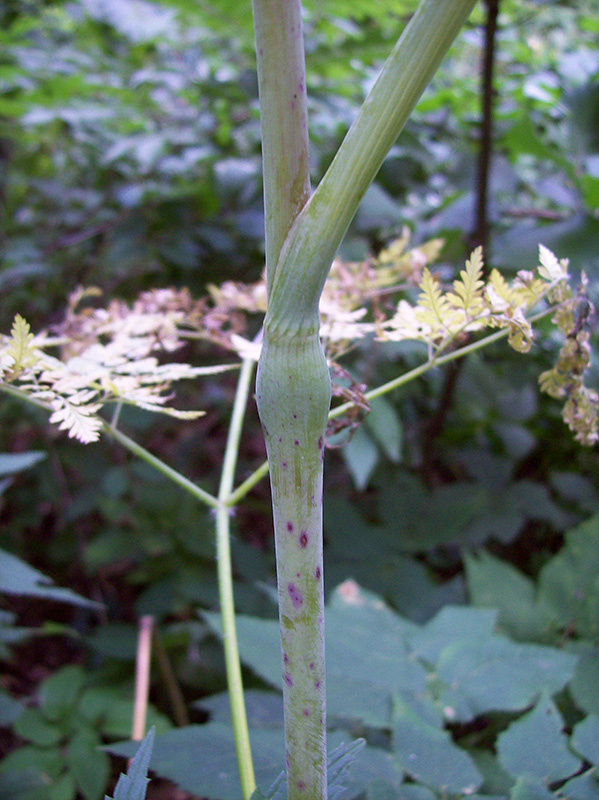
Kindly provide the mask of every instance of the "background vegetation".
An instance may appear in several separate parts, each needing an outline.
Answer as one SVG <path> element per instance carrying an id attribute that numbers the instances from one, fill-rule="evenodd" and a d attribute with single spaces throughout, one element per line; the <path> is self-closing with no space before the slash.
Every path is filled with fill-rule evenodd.
<path id="1" fill-rule="evenodd" d="M 595 451 L 574 444 L 554 401 L 539 396 L 536 380 L 554 361 L 560 342 L 545 338 L 526 358 L 500 345 L 374 402 L 365 423 L 344 447 L 329 453 L 325 492 L 326 578 L 331 600 L 331 662 L 338 697 L 329 700 L 337 731 L 332 740 L 367 734 L 359 778 L 346 791 L 376 797 L 401 786 L 405 797 L 471 794 L 597 798 L 595 732 L 599 715 L 599 469 Z M 6 2 L 0 11 L 0 330 L 7 332 L 17 311 L 38 327 L 61 320 L 69 294 L 78 285 L 99 285 L 106 297 L 134 298 L 143 288 L 186 285 L 195 297 L 211 283 L 258 279 L 263 266 L 259 120 L 249 4 L 139 1 Z M 159 734 L 172 726 L 210 721 L 200 727 L 177 730 L 178 739 L 167 740 L 178 753 L 182 742 L 200 736 L 209 762 L 217 758 L 229 784 L 198 767 L 183 769 L 164 750 L 159 772 L 200 796 L 237 797 L 231 739 L 221 692 L 225 687 L 218 631 L 209 613 L 218 606 L 211 523 L 196 502 L 106 441 L 83 448 L 48 427 L 45 416 L 4 397 L 0 406 L 0 548 L 27 563 L 3 561 L 1 780 L 16 797 L 96 800 L 111 785 L 116 772 L 98 744 L 129 736 L 137 617 L 151 613 L 157 619 L 159 661 L 151 691 Z M 356 262 L 378 252 L 408 224 L 415 244 L 439 236 L 446 242 L 438 269 L 441 279 L 451 279 L 474 244 L 485 243 L 488 263 L 508 275 L 534 266 L 539 241 L 587 273 L 591 300 L 597 298 L 599 232 L 599 23 L 593 2 L 500 2 L 494 43 L 494 116 L 482 124 L 480 67 L 496 2 L 481 3 L 368 192 L 341 251 Z M 313 180 L 318 180 L 415 2 L 305 2 Z M 275 612 L 268 486 L 260 483 L 234 517 L 235 600 L 242 616 L 242 655 L 264 764 L 257 767 L 261 782 L 274 778 L 281 767 L 277 651 L 267 657 Z M 223 376 L 186 386 L 180 398 L 187 407 L 209 409 L 202 419 L 191 423 L 157 421 L 153 415 L 129 411 L 126 426 L 142 444 L 211 491 L 216 485 L 235 380 Z M 359 383 L 378 384 L 415 365 L 422 351 L 414 342 L 360 345 L 344 360 Z M 253 410 L 242 443 L 239 475 L 249 474 L 265 456 Z M 479 686 L 472 676 L 476 659 L 502 648 L 506 688 L 495 675 Z M 423 753 L 438 747 L 439 772 L 410 764 L 418 715 Z M 541 743 L 530 762 L 549 752 L 550 767 L 517 763 L 520 735 Z M 198 363 L 222 362 L 223 354 L 210 344 L 191 345 L 184 356 Z M 552 646 L 537 653 L 553 665 L 541 679 L 532 652 L 517 643 Z M 450 735 L 440 730 L 438 708 L 454 708 Z M 387 652 L 390 635 L 401 644 L 405 683 L 397 683 L 398 644 Z M 48 586 L 32 568 L 78 596 Z M 456 767 L 449 785 L 443 755 Z M 384 610 L 368 592 L 381 596 L 393 611 Z M 484 696 L 484 684 L 496 687 L 493 697 Z M 475 631 L 477 656 L 468 649 Z"/>

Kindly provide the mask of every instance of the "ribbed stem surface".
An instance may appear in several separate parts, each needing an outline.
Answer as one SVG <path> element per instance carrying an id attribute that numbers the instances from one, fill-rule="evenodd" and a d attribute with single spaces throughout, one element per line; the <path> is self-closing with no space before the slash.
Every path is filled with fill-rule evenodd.
<path id="1" fill-rule="evenodd" d="M 258 369 L 257 402 L 265 437 L 270 468 L 276 550 L 279 608 L 282 650 L 282 680 L 284 699 L 288 793 L 289 800 L 324 800 L 326 794 L 325 679 L 324 640 L 324 602 L 322 560 L 322 504 L 324 437 L 330 401 L 330 385 L 328 367 L 316 332 L 301 338 L 273 339 L 266 328 L 262 354 Z"/>

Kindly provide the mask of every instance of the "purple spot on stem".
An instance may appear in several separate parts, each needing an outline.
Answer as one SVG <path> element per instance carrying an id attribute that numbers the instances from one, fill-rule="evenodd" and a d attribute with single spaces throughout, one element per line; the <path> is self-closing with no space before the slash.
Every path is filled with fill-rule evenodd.
<path id="1" fill-rule="evenodd" d="M 296 609 L 300 608 L 303 604 L 303 594 L 299 588 L 293 583 L 289 583 L 287 588 L 293 607 Z"/>
<path id="2" fill-rule="evenodd" d="M 323 447 L 323 436 L 319 437 L 318 444 L 319 449 L 322 449 Z"/>
<path id="3" fill-rule="evenodd" d="M 282 443 L 283 440 L 282 437 L 279 437 L 278 441 L 280 442 L 278 443 Z"/>
<path id="4" fill-rule="evenodd" d="M 287 530 L 288 532 L 292 532 L 294 530 L 294 526 L 292 522 L 288 520 L 287 525 Z"/>
<path id="5" fill-rule="evenodd" d="M 304 781 L 302 780 L 298 780 L 297 785 L 298 790 L 301 791 L 305 791 L 306 787 L 306 785 Z"/>
<path id="6" fill-rule="evenodd" d="M 287 460 L 286 462 L 285 460 L 281 462 L 281 465 L 283 469 L 287 469 L 288 463 L 287 465 Z"/>
<path id="7" fill-rule="evenodd" d="M 298 439 L 294 440 L 294 442 L 295 446 L 299 446 L 300 443 Z"/>
<path id="8" fill-rule="evenodd" d="M 316 689 L 319 689 L 321 685 L 321 681 L 320 680 L 316 680 L 314 685 Z"/>
<path id="9" fill-rule="evenodd" d="M 293 414 L 293 418 L 296 419 L 297 419 L 297 414 Z"/>
<path id="10" fill-rule="evenodd" d="M 289 658 L 287 653 L 284 653 L 283 656 L 283 662 L 286 666 L 289 662 Z"/>
<path id="11" fill-rule="evenodd" d="M 315 570 L 315 578 L 316 580 L 320 580 L 321 576 L 321 570 L 320 566 L 317 566 Z"/>
<path id="12" fill-rule="evenodd" d="M 283 679 L 284 681 L 289 687 L 293 686 L 293 680 L 290 674 L 286 672 L 283 675 Z"/>
<path id="13" fill-rule="evenodd" d="M 311 712 L 310 711 L 308 708 L 304 708 L 303 710 L 303 714 L 305 717 L 309 717 Z"/>
<path id="14" fill-rule="evenodd" d="M 315 666 L 314 663 L 315 662 L 310 662 L 309 665 L 309 669 L 312 670 L 313 670 Z"/>
<path id="15" fill-rule="evenodd" d="M 299 544 L 301 548 L 306 548 L 308 544 L 308 535 L 306 531 L 302 531 L 299 537 Z"/>

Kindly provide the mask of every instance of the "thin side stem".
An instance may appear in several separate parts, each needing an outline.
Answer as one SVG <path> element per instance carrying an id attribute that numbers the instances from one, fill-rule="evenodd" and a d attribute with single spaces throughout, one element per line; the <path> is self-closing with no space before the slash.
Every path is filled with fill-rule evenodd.
<path id="1" fill-rule="evenodd" d="M 484 338 L 471 343 L 465 346 L 430 360 L 386 383 L 367 391 L 364 396 L 368 400 L 382 396 L 416 379 L 431 369 L 467 355 L 508 336 L 508 330 L 504 329 L 495 332 Z M 235 507 L 268 473 L 268 461 L 264 461 L 228 498 L 227 505 Z M 332 419 L 343 415 L 355 405 L 351 402 L 346 402 L 330 410 L 328 418 Z M 555 312 L 555 308 L 551 308 L 530 317 L 529 321 L 533 323 Z"/>
<path id="2" fill-rule="evenodd" d="M 154 618 L 150 615 L 144 615 L 139 618 L 138 629 L 138 638 L 136 660 L 134 703 L 132 730 L 132 739 L 139 742 L 144 738 L 146 725 L 147 711 L 149 698 L 150 676 L 152 645 L 152 635 L 154 624 Z"/>
<path id="3" fill-rule="evenodd" d="M 183 695 L 179 685 L 164 645 L 159 631 L 155 627 L 153 640 L 155 656 L 160 674 L 164 682 L 174 718 L 177 726 L 182 727 L 189 725 L 189 718 Z"/>
<path id="4" fill-rule="evenodd" d="M 242 363 L 230 423 L 219 488 L 216 516 L 216 535 L 218 579 L 227 681 L 243 800 L 248 800 L 256 787 L 244 699 L 241 670 L 236 632 L 234 599 L 230 544 L 230 508 L 226 505 L 233 483 L 245 411 L 254 370 L 254 361 L 246 358 Z"/>
<path id="5" fill-rule="evenodd" d="M 113 428 L 109 423 L 103 422 L 103 431 L 115 439 L 130 452 L 143 460 L 201 502 L 215 509 L 219 508 L 219 500 L 155 456 L 117 428 Z"/>

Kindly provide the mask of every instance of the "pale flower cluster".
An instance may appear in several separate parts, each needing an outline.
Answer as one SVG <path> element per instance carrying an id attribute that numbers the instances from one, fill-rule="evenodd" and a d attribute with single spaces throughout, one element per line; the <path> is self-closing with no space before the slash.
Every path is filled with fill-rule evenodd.
<path id="1" fill-rule="evenodd" d="M 228 281 L 219 286 L 208 286 L 208 296 L 194 301 L 187 290 L 159 289 L 142 293 L 131 305 L 114 299 L 104 308 L 89 304 L 100 294 L 96 289 L 77 290 L 70 298 L 63 324 L 34 337 L 26 321 L 17 315 L 10 336 L 0 336 L 0 389 L 26 397 L 50 410 L 50 421 L 84 443 L 94 441 L 107 423 L 99 412 L 111 404 L 117 411 L 124 403 L 190 420 L 204 412 L 177 410 L 168 405 L 174 382 L 236 368 L 238 363 L 196 368 L 182 360 L 163 360 L 197 338 L 211 341 L 245 359 L 257 360 L 260 353 L 260 324 L 266 309 L 266 287 L 263 279 L 251 285 Z M 437 239 L 410 250 L 405 235 L 373 258 L 356 264 L 335 260 L 321 299 L 321 337 L 331 364 L 363 337 L 395 341 L 414 338 L 427 344 L 431 364 L 444 351 L 466 341 L 469 336 L 488 327 L 507 330 L 509 343 L 521 353 L 530 350 L 534 334 L 527 314 L 542 301 L 557 309 L 555 322 L 567 338 L 557 366 L 540 377 L 542 389 L 565 400 L 564 418 L 582 442 L 591 443 L 597 440 L 597 395 L 584 387 L 583 376 L 589 362 L 588 334 L 569 286 L 567 264 L 541 245 L 537 272 L 522 271 L 509 283 L 494 269 L 486 279 L 481 248 L 474 251 L 452 286 L 444 287 L 428 266 L 440 253 L 442 242 Z M 415 304 L 405 297 L 420 290 Z"/>

